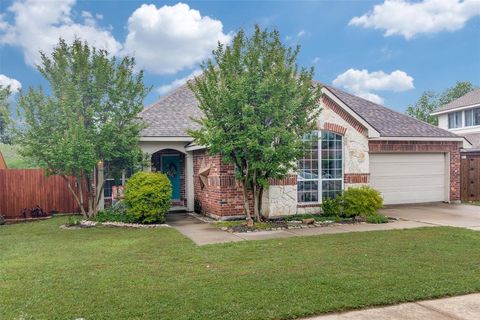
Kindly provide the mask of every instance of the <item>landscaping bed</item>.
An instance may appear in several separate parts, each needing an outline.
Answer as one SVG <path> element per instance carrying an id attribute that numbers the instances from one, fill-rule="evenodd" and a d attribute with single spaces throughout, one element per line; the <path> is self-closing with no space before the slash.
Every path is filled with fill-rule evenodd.
<path id="1" fill-rule="evenodd" d="M 330 216 L 319 214 L 304 214 L 300 215 L 295 215 L 277 219 L 273 219 L 266 222 L 258 222 L 249 227 L 245 220 L 229 221 L 218 221 L 212 222 L 214 226 L 224 231 L 233 232 L 247 232 L 270 231 L 307 228 L 324 227 L 342 224 L 377 223 L 387 223 L 396 219 L 379 215 L 375 215 L 375 219 L 379 219 L 369 223 L 368 219 L 357 216 L 353 218 L 344 218 L 337 216 Z"/>

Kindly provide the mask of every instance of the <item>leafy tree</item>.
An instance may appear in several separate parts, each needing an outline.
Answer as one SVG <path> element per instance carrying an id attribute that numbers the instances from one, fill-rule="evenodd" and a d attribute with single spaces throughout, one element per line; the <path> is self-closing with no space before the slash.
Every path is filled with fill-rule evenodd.
<path id="1" fill-rule="evenodd" d="M 220 154 L 225 161 L 235 165 L 237 179 L 242 183 L 244 208 L 248 221 L 252 220 L 249 205 L 249 192 L 253 193 L 255 221 L 260 221 L 262 196 L 270 178 L 281 178 L 287 175 L 303 152 L 302 136 L 313 129 L 320 110 L 318 102 L 321 94 L 320 88 L 313 81 L 313 70 L 299 69 L 296 62 L 300 47 L 289 48 L 282 44 L 278 31 L 261 30 L 257 25 L 251 38 L 246 37 L 243 30 L 239 31 L 229 46 L 219 45 L 213 53 L 214 61 L 209 60 L 202 65 L 203 74 L 189 84 L 197 99 L 204 116 L 197 120 L 202 129 L 190 132 L 199 144 L 205 145 L 211 153 Z"/>
<path id="2" fill-rule="evenodd" d="M 470 82 L 466 81 L 458 81 L 455 85 L 447 89 L 439 95 L 432 91 L 425 91 L 417 102 L 413 105 L 408 106 L 406 112 L 409 115 L 417 119 L 434 125 L 438 125 L 438 117 L 429 115 L 440 107 L 458 98 L 475 89 L 474 85 Z"/>
<path id="3" fill-rule="evenodd" d="M 9 133 L 9 127 L 11 123 L 9 108 L 9 102 L 8 100 L 10 96 L 11 92 L 9 87 L 0 87 L 0 143 L 11 143 L 11 137 Z"/>
<path id="4" fill-rule="evenodd" d="M 430 114 L 435 111 L 438 107 L 438 100 L 436 94 L 432 91 L 424 91 L 421 96 L 414 106 L 411 105 L 407 107 L 406 113 L 411 116 L 417 119 L 428 123 L 434 125 L 438 125 L 438 120 L 436 116 L 431 116 Z"/>
<path id="5" fill-rule="evenodd" d="M 76 187 L 69 184 L 69 188 L 82 211 L 83 215 L 89 217 L 96 214 L 103 189 L 104 181 L 95 181 L 96 173 L 100 165 L 105 164 L 107 176 L 134 165 L 142 155 L 138 145 L 139 132 L 144 126 L 137 114 L 143 107 L 143 100 L 150 89 L 143 85 L 143 71 L 134 72 L 135 62 L 133 58 L 127 57 L 120 60 L 109 56 L 108 51 L 95 49 L 77 39 L 70 45 L 61 39 L 50 57 L 41 51 L 42 62 L 37 68 L 50 85 L 51 94 L 46 93 L 41 89 L 29 88 L 28 92 L 21 92 L 18 104 L 19 109 L 24 118 L 24 124 L 18 140 L 23 154 L 34 159 L 50 174 L 57 174 L 63 177 L 72 176 L 76 178 Z M 85 201 L 88 201 L 88 211 L 84 210 Z M 83 198 L 85 187 L 88 199 Z"/>

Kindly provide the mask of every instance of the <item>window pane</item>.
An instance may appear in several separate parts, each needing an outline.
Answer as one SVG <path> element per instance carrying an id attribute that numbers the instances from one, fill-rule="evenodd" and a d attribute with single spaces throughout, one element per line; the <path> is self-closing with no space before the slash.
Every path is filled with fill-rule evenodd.
<path id="1" fill-rule="evenodd" d="M 454 113 L 450 113 L 449 115 L 448 113 L 448 128 L 454 128 L 455 123 L 454 121 L 455 115 Z"/>
<path id="2" fill-rule="evenodd" d="M 462 112 L 458 112 L 454 113 L 456 114 L 456 128 L 458 128 L 462 127 Z"/>
<path id="3" fill-rule="evenodd" d="M 465 124 L 466 126 L 470 126 L 474 125 L 473 122 L 473 110 L 466 110 L 465 113 Z"/>
<path id="4" fill-rule="evenodd" d="M 477 108 L 473 110 L 473 125 L 480 125 L 480 108 Z"/>

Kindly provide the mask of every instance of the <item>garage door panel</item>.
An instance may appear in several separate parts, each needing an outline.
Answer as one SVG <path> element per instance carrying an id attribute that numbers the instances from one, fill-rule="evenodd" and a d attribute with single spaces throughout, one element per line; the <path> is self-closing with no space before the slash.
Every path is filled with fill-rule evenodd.
<path id="1" fill-rule="evenodd" d="M 445 201 L 446 190 L 447 186 L 446 179 L 446 165 L 445 154 L 441 153 L 425 153 L 383 154 L 370 154 L 370 180 L 372 187 L 380 191 L 384 199 L 385 204 L 418 203 L 425 202 Z"/>
<path id="2" fill-rule="evenodd" d="M 438 187 L 443 188 L 445 176 L 442 174 L 437 174 L 429 176 L 427 175 L 417 176 L 410 174 L 409 176 L 415 180 L 415 184 L 410 184 L 404 187 L 415 187 L 423 189 L 434 187 Z M 396 174 L 391 176 L 384 176 L 376 177 L 376 185 L 382 187 L 390 187 L 394 188 L 399 187 L 403 187 L 406 175 L 400 175 Z"/>

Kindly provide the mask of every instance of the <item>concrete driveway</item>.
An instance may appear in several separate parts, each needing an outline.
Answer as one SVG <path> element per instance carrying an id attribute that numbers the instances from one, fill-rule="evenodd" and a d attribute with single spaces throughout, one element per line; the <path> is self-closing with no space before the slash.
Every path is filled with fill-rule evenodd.
<path id="1" fill-rule="evenodd" d="M 433 204 L 409 205 L 390 206 L 381 210 L 381 213 L 387 216 L 413 221 L 421 222 L 436 225 L 445 226 L 462 227 L 474 230 L 480 231 L 480 206 L 461 204 L 454 204 L 437 203 Z"/>

